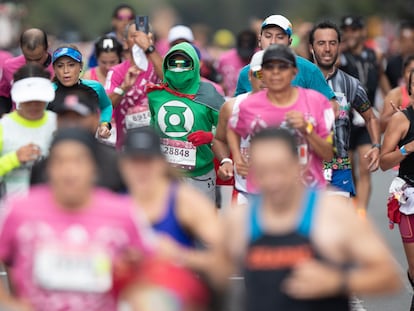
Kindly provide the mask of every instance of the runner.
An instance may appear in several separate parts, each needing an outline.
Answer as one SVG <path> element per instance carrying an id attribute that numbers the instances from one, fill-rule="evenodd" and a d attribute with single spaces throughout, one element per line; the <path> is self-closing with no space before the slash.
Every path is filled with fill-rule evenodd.
<path id="1" fill-rule="evenodd" d="M 3 215 L 0 236 L 0 260 L 10 269 L 11 283 L 14 290 L 12 295 L 4 290 L 4 285 L 0 283 L 0 302 L 13 309 L 38 311 L 85 310 L 116 311 L 115 299 L 110 294 L 112 283 L 111 269 L 113 261 L 129 249 L 136 249 L 144 258 L 154 248 L 151 244 L 152 236 L 142 216 L 134 210 L 133 203 L 127 198 L 118 196 L 108 191 L 94 188 L 96 167 L 95 162 L 96 153 L 94 136 L 85 130 L 72 128 L 57 132 L 53 140 L 47 167 L 49 179 L 48 185 L 33 188 L 28 197 L 10 201 L 7 207 L 7 213 Z"/>
<path id="2" fill-rule="evenodd" d="M 62 102 L 56 102 L 57 124 L 58 129 L 61 129 L 70 127 L 83 128 L 93 134 L 96 133 L 96 129 L 99 124 L 99 107 L 96 97 L 90 97 L 88 92 L 77 90 L 68 93 Z M 119 172 L 118 165 L 118 155 L 115 149 L 100 141 L 96 145 L 97 157 L 98 177 L 96 181 L 97 186 L 105 188 L 115 192 L 125 193 L 126 189 Z M 43 184 L 47 182 L 47 171 L 46 173 L 47 158 L 36 162 L 32 168 L 30 182 L 31 185 Z"/>
<path id="3" fill-rule="evenodd" d="M 89 96 L 97 98 L 101 115 L 100 120 L 100 124 L 97 130 L 99 137 L 106 138 L 110 136 L 112 112 L 112 105 L 110 100 L 106 94 L 104 88 L 99 82 L 91 80 L 84 80 L 79 78 L 83 66 L 82 55 L 76 46 L 68 45 L 57 48 L 53 53 L 52 62 L 56 77 L 54 84 L 56 95 L 54 101 L 50 102 L 47 107 L 48 110 L 55 111 L 59 102 L 63 102 L 68 93 L 78 90 L 82 90 L 89 93 Z"/>
<path id="4" fill-rule="evenodd" d="M 154 229 L 164 236 L 164 244 L 158 247 L 168 249 L 168 255 L 173 261 L 193 270 L 200 272 L 216 281 L 225 282 L 227 274 L 223 272 L 223 264 L 218 261 L 219 257 L 217 252 L 223 237 L 218 215 L 215 211 L 214 204 L 203 195 L 187 185 L 181 183 L 171 176 L 171 169 L 162 152 L 160 138 L 152 128 L 146 127 L 128 130 L 122 152 L 120 164 L 121 171 L 130 193 L 135 203 L 148 219 Z M 196 242 L 206 246 L 200 249 L 195 247 Z"/>
<path id="5" fill-rule="evenodd" d="M 216 156 L 219 160 L 220 166 L 218 171 L 218 175 L 221 179 L 226 180 L 231 179 L 235 174 L 235 185 L 234 187 L 237 193 L 237 203 L 242 204 L 247 203 L 247 198 L 245 195 L 247 192 L 246 179 L 234 171 L 233 161 L 230 157 L 230 154 L 227 142 L 227 132 L 228 122 L 233 113 L 238 111 L 240 103 L 250 95 L 258 92 L 265 88 L 265 87 L 261 79 L 262 75 L 262 61 L 264 50 L 255 53 L 252 58 L 250 64 L 249 79 L 252 86 L 252 91 L 248 93 L 242 94 L 225 102 L 220 111 L 219 118 L 215 138 L 213 145 L 213 150 Z M 240 145 L 240 150 L 241 154 L 246 154 L 249 146 L 250 138 L 249 136 L 246 138 L 241 138 Z"/>
<path id="6" fill-rule="evenodd" d="M 411 55 L 404 60 L 403 67 L 403 76 L 404 80 L 402 84 L 390 91 L 387 95 L 384 100 L 384 106 L 381 112 L 381 119 L 380 117 L 381 125 L 381 129 L 384 133 L 391 117 L 397 110 L 401 110 L 405 109 L 410 105 L 411 99 L 408 93 L 408 86 L 407 88 L 410 73 L 414 70 L 414 55 Z"/>
<path id="7" fill-rule="evenodd" d="M 251 146 L 251 166 L 252 176 L 261 194 L 253 198 L 249 207 L 231 209 L 227 218 L 226 247 L 233 261 L 244 273 L 246 293 L 245 310 L 250 311 L 287 310 L 303 311 L 307 310 L 330 311 L 349 310 L 348 303 L 349 293 L 366 294 L 379 294 L 397 290 L 401 284 L 398 271 L 393 258 L 368 221 L 361 220 L 353 210 L 349 208 L 349 201 L 339 196 L 331 196 L 322 191 L 304 187 L 298 180 L 302 168 L 296 138 L 284 129 L 268 128 L 252 137 Z"/>
<path id="8" fill-rule="evenodd" d="M 289 128 L 296 136 L 299 146 L 300 158 L 303 168 L 301 179 L 306 185 L 324 187 L 326 183 L 323 174 L 323 160 L 332 161 L 333 153 L 331 132 L 334 120 L 333 110 L 328 100 L 322 95 L 315 91 L 292 86 L 291 83 L 298 71 L 296 64 L 296 57 L 290 48 L 284 45 L 271 45 L 264 53 L 262 63 L 263 82 L 267 89 L 250 96 L 238 105 L 238 109 L 233 115 L 229 122 L 227 138 L 236 167 L 238 173 L 244 177 L 248 176 L 247 181 L 247 191 L 251 193 L 255 192 L 255 187 L 248 173 L 249 151 L 247 150 L 245 154 L 241 154 L 240 143 L 242 138 L 247 139 L 247 137 L 264 128 L 271 127 L 278 127 Z"/>
<path id="9" fill-rule="evenodd" d="M 257 47 L 257 34 L 251 30 L 244 30 L 237 35 L 236 43 L 236 47 L 229 50 L 220 55 L 220 57 L 218 60 L 217 69 L 223 78 L 223 84 L 225 91 L 226 96 L 232 96 L 235 92 L 237 84 L 238 75 L 241 69 L 248 64 L 255 51 Z"/>
<path id="10" fill-rule="evenodd" d="M 279 44 L 290 46 L 292 42 L 292 24 L 286 17 L 279 15 L 272 15 L 265 19 L 262 25 L 261 32 L 259 36 L 259 47 L 264 50 L 268 48 L 270 45 Z M 319 69 L 312 63 L 302 57 L 296 56 L 296 61 L 298 68 L 298 73 L 292 82 L 294 86 L 299 86 L 305 88 L 313 89 L 323 94 L 324 96 L 333 101 L 333 105 L 335 108 L 338 104 L 334 101 L 335 95 L 328 85 Z M 245 66 L 240 73 L 235 96 L 251 91 L 251 86 L 248 78 L 249 66 Z"/>
<path id="11" fill-rule="evenodd" d="M 400 85 L 402 81 L 403 75 L 403 64 L 405 59 L 410 56 L 414 54 L 414 22 L 410 20 L 400 22 L 399 29 L 398 37 L 399 49 L 400 53 L 392 57 L 388 60 L 386 70 L 386 74 L 392 87 L 395 88 Z"/>
<path id="12" fill-rule="evenodd" d="M 4 115 L 0 122 L 0 144 L 1 148 L 0 167 L 0 175 L 2 179 L 0 196 L 9 195 L 24 195 L 28 192 L 29 184 L 30 172 L 34 163 L 47 155 L 52 136 L 56 128 L 56 117 L 54 113 L 49 111 L 45 111 L 47 103 L 53 100 L 55 96 L 52 84 L 50 81 L 50 73 L 37 64 L 26 64 L 14 73 L 14 81 L 11 91 L 12 100 L 17 104 L 17 110 L 9 114 Z"/>
<path id="13" fill-rule="evenodd" d="M 214 156 L 210 146 L 213 139 L 212 127 L 217 125 L 218 117 L 218 112 L 224 100 L 211 84 L 200 81 L 200 70 L 198 57 L 194 48 L 188 43 L 181 43 L 171 48 L 164 60 L 164 84 L 148 86 L 148 96 L 151 115 L 151 124 L 162 137 L 162 147 L 168 161 L 174 166 L 182 170 L 186 177 L 186 181 L 204 193 L 215 202 L 215 190 L 216 176 L 213 161 Z"/>
<path id="14" fill-rule="evenodd" d="M 332 162 L 325 162 L 324 167 L 326 180 L 338 190 L 335 193 L 349 197 L 355 195 L 354 183 L 352 177 L 351 164 L 348 153 L 349 147 L 349 140 L 351 129 L 351 107 L 361 114 L 367 124 L 367 128 L 371 139 L 374 143 L 370 151 L 365 155 L 369 160 L 369 169 L 373 171 L 377 170 L 379 165 L 380 141 L 380 137 L 379 122 L 374 113 L 365 91 L 360 82 L 335 66 L 339 56 L 339 48 L 341 41 L 340 29 L 334 24 L 330 22 L 323 22 L 318 24 L 311 30 L 309 38 L 310 50 L 316 63 L 326 78 L 330 86 L 334 91 L 337 99 L 340 105 L 339 116 L 335 121 L 334 158 Z"/>
<path id="15" fill-rule="evenodd" d="M 125 41 L 125 30 L 128 24 L 134 21 L 136 15 L 135 11 L 133 7 L 124 3 L 117 6 L 114 10 L 112 15 L 112 19 L 111 23 L 113 31 L 109 32 L 107 35 L 117 40 L 123 47 L 124 57 L 128 57 L 128 47 Z M 92 68 L 98 66 L 98 61 L 95 54 L 94 50 L 92 54 L 89 58 L 88 64 L 88 68 Z"/>
<path id="16" fill-rule="evenodd" d="M 95 44 L 95 56 L 97 60 L 97 66 L 90 69 L 83 74 L 83 79 L 94 80 L 100 82 L 104 86 L 106 82 L 107 73 L 112 67 L 122 62 L 122 56 L 123 48 L 121 44 L 114 38 L 107 35 L 100 38 Z"/>
<path id="17" fill-rule="evenodd" d="M 20 47 L 23 55 L 9 59 L 4 63 L 2 80 L 0 78 L 0 116 L 11 111 L 12 105 L 10 92 L 14 73 L 20 68 L 27 63 L 36 63 L 47 68 L 52 77 L 53 75 L 53 68 L 51 62 L 51 56 L 48 52 L 49 43 L 48 42 L 47 35 L 42 29 L 32 28 L 22 32 L 20 39 Z"/>
<path id="18" fill-rule="evenodd" d="M 131 23 L 127 25 L 126 34 L 126 41 L 128 45 L 129 53 L 128 58 L 118 65 L 113 67 L 108 73 L 105 88 L 111 100 L 114 107 L 114 114 L 117 130 L 117 136 L 116 147 L 119 149 L 122 145 L 126 131 L 129 129 L 149 125 L 150 117 L 148 109 L 148 102 L 145 90 L 146 83 L 153 83 L 157 82 L 158 78 L 162 78 L 162 58 L 156 50 L 153 44 L 151 34 L 148 35 L 142 32 L 137 31 L 135 23 Z M 133 50 L 139 54 L 134 61 Z"/>
<path id="19" fill-rule="evenodd" d="M 355 16 L 345 16 L 342 20 L 341 29 L 343 33 L 344 50 L 340 58 L 340 69 L 358 79 L 364 87 L 367 93 L 371 105 L 375 105 L 377 89 L 380 87 L 384 95 L 389 92 L 390 87 L 379 59 L 374 51 L 365 46 L 365 26 L 362 18 Z M 353 114 L 349 149 L 351 162 L 356 163 L 353 170 L 357 193 L 357 204 L 360 209 L 368 207 L 371 191 L 371 180 L 370 159 L 364 156 L 372 149 L 373 142 L 370 137 L 369 133 L 362 117 L 354 111 Z"/>
<path id="20" fill-rule="evenodd" d="M 177 25 L 173 27 L 169 30 L 168 36 L 168 40 L 170 48 L 180 43 L 186 42 L 192 44 L 194 44 L 194 36 L 192 30 L 188 26 L 182 25 Z"/>
<path id="21" fill-rule="evenodd" d="M 381 169 L 385 171 L 390 169 L 399 164 L 400 164 L 398 174 L 390 188 L 390 192 L 392 196 L 389 201 L 389 207 L 388 214 L 390 219 L 390 223 L 398 223 L 401 236 L 408 264 L 408 278 L 414 289 L 414 238 L 413 234 L 414 218 L 412 203 L 414 180 L 413 155 L 414 149 L 413 145 L 414 135 L 414 109 L 411 104 L 407 109 L 395 113 L 390 119 L 384 135 L 384 142 L 380 161 Z M 408 91 L 410 96 L 413 96 L 414 86 L 414 70 L 409 75 Z M 398 204 L 395 217 L 390 217 L 393 212 L 393 201 Z M 414 295 L 413 297 L 410 310 L 414 310 Z"/>

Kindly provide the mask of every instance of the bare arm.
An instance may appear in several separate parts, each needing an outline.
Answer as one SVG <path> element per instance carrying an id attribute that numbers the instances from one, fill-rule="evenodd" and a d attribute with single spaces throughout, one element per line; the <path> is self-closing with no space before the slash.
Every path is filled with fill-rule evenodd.
<path id="1" fill-rule="evenodd" d="M 384 133 L 386 129 L 387 125 L 391 118 L 394 113 L 400 109 L 401 105 L 401 94 L 400 89 L 399 87 L 390 91 L 387 95 L 384 100 L 384 104 L 383 109 L 381 112 L 380 118 L 381 132 Z"/>
<path id="2" fill-rule="evenodd" d="M 314 132 L 312 132 L 312 133 L 305 136 L 307 141 L 312 149 L 314 150 L 316 154 L 323 159 L 323 160 L 329 162 L 330 160 L 331 162 L 334 155 L 332 143 L 330 142 L 326 139 L 324 139 L 319 136 Z"/>
<path id="3" fill-rule="evenodd" d="M 390 169 L 401 162 L 405 158 L 397 147 L 399 142 L 406 134 L 408 130 L 409 126 L 409 122 L 405 116 L 400 112 L 393 115 L 388 125 L 384 135 L 384 140 L 381 154 L 380 159 L 380 166 L 383 171 Z M 414 147 L 409 145 L 414 145 L 411 143 L 406 145 L 406 147 Z M 414 148 L 410 151 L 410 152 L 414 151 Z M 409 148 L 407 150 L 408 153 Z"/>
<path id="4" fill-rule="evenodd" d="M 379 119 L 375 115 L 372 108 L 361 114 L 364 119 L 366 123 L 366 126 L 373 144 L 380 145 L 381 139 Z M 380 148 L 374 147 L 364 156 L 370 160 L 369 166 L 368 167 L 371 172 L 377 170 L 379 166 L 379 160 Z"/>

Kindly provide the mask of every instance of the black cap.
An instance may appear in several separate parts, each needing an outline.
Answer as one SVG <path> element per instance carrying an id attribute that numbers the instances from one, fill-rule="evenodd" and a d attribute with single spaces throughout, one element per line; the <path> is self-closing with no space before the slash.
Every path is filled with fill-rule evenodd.
<path id="1" fill-rule="evenodd" d="M 265 51 L 263 55 L 262 65 L 263 65 L 269 62 L 276 61 L 282 61 L 290 64 L 296 67 L 296 58 L 294 53 L 290 47 L 283 45 L 276 44 L 278 45 L 272 45 L 268 47 Z"/>
<path id="2" fill-rule="evenodd" d="M 84 145 L 91 153 L 94 159 L 96 160 L 97 154 L 97 149 L 96 151 L 97 144 L 96 140 L 93 134 L 92 134 L 87 130 L 82 128 L 74 127 L 68 127 L 66 128 L 58 129 L 55 134 L 52 140 L 50 150 L 52 151 L 55 146 L 62 142 L 67 141 L 75 141 Z"/>
<path id="3" fill-rule="evenodd" d="M 97 105 L 93 99 L 83 95 L 82 93 L 74 93 L 72 94 L 68 94 L 61 100 L 55 101 L 55 106 L 54 111 L 58 114 L 62 114 L 66 112 L 74 112 L 80 115 L 85 117 L 94 114 L 98 113 L 98 109 Z"/>
<path id="4" fill-rule="evenodd" d="M 344 16 L 342 19 L 340 28 L 343 29 L 349 27 L 356 29 L 361 29 L 365 27 L 362 17 L 349 15 L 350 16 Z"/>
<path id="5" fill-rule="evenodd" d="M 122 154 L 126 156 L 160 157 L 164 157 L 161 148 L 161 141 L 160 136 L 156 133 L 154 129 L 150 127 L 141 127 L 139 128 L 135 128 L 127 131 L 123 147 L 122 148 Z"/>

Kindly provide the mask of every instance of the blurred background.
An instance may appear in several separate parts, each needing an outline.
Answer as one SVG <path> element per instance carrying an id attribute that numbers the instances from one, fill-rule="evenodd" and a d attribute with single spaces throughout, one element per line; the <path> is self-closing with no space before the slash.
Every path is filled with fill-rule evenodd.
<path id="1" fill-rule="evenodd" d="M 110 21 L 113 8 L 122 2 L 130 4 L 135 8 L 140 15 L 147 15 L 151 16 L 151 22 L 159 37 L 164 37 L 171 25 L 181 23 L 192 26 L 198 40 L 212 41 L 217 30 L 226 29 L 236 33 L 250 26 L 254 28 L 258 18 L 277 13 L 285 15 L 293 21 L 296 32 L 300 34 L 302 27 L 307 28 L 305 22 L 328 18 L 335 21 L 344 15 L 351 13 L 360 15 L 368 18 L 368 39 L 374 39 L 380 42 L 381 48 L 387 50 L 392 48 L 397 21 L 404 19 L 414 19 L 414 0 L 335 0 L 331 1 L 321 0 L 306 1 L 302 0 L 291 0 L 287 1 L 273 0 L 136 0 L 68 0 L 24 0 L 0 1 L 0 49 L 12 50 L 16 48 L 18 35 L 23 28 L 29 27 L 41 27 L 60 41 L 71 42 L 79 42 L 92 40 L 104 33 L 110 31 Z"/>

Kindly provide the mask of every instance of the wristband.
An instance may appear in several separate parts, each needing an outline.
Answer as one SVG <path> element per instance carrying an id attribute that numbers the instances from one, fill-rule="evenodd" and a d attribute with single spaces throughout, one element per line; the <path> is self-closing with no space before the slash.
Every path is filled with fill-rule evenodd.
<path id="1" fill-rule="evenodd" d="M 406 149 L 404 144 L 399 150 L 400 150 L 400 151 L 403 156 L 407 156 L 409 154 Z"/>
<path id="2" fill-rule="evenodd" d="M 113 92 L 118 95 L 123 96 L 125 95 L 125 91 L 121 88 L 120 87 L 116 87 Z"/>
<path id="3" fill-rule="evenodd" d="M 220 163 L 220 167 L 221 166 L 226 163 L 230 163 L 233 164 L 233 160 L 229 158 L 223 158 Z"/>
<path id="4" fill-rule="evenodd" d="M 312 134 L 312 133 L 314 129 L 314 127 L 312 123 L 310 122 L 308 122 L 306 128 L 306 132 L 308 135 Z"/>
<path id="5" fill-rule="evenodd" d="M 379 148 L 377 149 L 381 150 L 382 145 L 380 144 L 372 144 L 372 148 Z"/>

